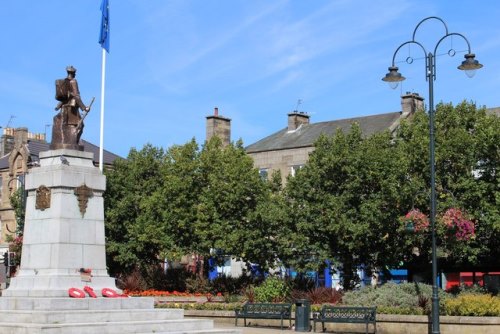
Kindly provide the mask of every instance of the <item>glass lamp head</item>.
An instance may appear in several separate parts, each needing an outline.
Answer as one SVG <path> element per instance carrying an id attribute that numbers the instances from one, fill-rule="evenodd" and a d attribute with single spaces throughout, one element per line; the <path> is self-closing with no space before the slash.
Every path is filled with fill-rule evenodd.
<path id="1" fill-rule="evenodd" d="M 464 56 L 465 60 L 461 63 L 461 65 L 457 67 L 459 69 L 465 71 L 466 75 L 470 78 L 471 78 L 475 75 L 476 71 L 477 70 L 483 67 L 483 65 L 478 62 L 475 58 L 475 54 L 469 53 Z"/>
<path id="2" fill-rule="evenodd" d="M 393 89 L 397 88 L 398 84 L 405 79 L 398 71 L 398 67 L 394 66 L 390 66 L 392 67 L 388 67 L 389 71 L 382 80 L 388 83 L 391 88 Z"/>

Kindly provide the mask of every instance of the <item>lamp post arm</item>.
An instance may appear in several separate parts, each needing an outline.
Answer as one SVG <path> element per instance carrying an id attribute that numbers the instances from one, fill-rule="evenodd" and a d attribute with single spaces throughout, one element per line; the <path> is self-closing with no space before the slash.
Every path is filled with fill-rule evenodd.
<path id="1" fill-rule="evenodd" d="M 416 41 L 412 40 L 402 43 L 398 48 L 397 48 L 393 55 L 392 62 L 392 66 L 395 66 L 395 59 L 400 49 L 404 46 L 410 44 L 415 44 L 419 46 L 420 46 L 424 53 L 424 56 L 428 55 L 427 54 L 427 52 L 424 46 L 420 43 Z"/>
<path id="2" fill-rule="evenodd" d="M 460 37 L 466 42 L 468 50 L 468 54 L 471 54 L 471 49 L 470 44 L 466 37 L 459 33 L 448 33 L 445 35 L 436 43 L 433 54 L 435 58 L 436 54 L 437 54 L 437 50 L 441 43 L 441 42 L 449 37 L 455 36 L 459 36 Z M 436 62 L 434 58 L 434 60 L 432 65 L 433 69 L 433 80 L 437 79 L 436 78 Z M 449 56 L 452 57 L 455 55 L 455 50 L 451 49 L 447 52 Z"/>
<path id="3" fill-rule="evenodd" d="M 434 49 L 434 55 L 436 55 L 437 51 L 437 49 L 442 41 L 448 37 L 453 36 L 458 36 L 460 37 L 466 42 L 468 50 L 468 53 L 471 53 L 471 47 L 469 42 L 465 36 L 459 33 L 448 33 L 439 40 L 436 45 Z"/>
<path id="4" fill-rule="evenodd" d="M 435 19 L 441 22 L 443 25 L 445 29 L 445 35 L 448 35 L 448 29 L 446 24 L 441 18 L 434 16 L 429 17 L 425 18 L 418 23 L 414 30 L 413 34 L 412 39 L 415 40 L 415 36 L 417 31 L 421 24 L 422 24 L 426 21 L 431 19 Z"/>
<path id="5" fill-rule="evenodd" d="M 416 41 L 412 40 L 411 40 L 401 44 L 396 50 L 393 55 L 392 61 L 392 65 L 394 68 L 395 64 L 395 59 L 400 49 L 404 46 L 410 44 L 414 44 L 419 45 L 422 50 L 424 54 L 426 69 L 426 79 L 427 77 L 427 70 L 429 66 L 427 54 L 427 52 L 424 46 L 420 43 Z M 412 63 L 408 61 L 408 59 L 412 57 L 408 57 L 407 60 L 407 63 Z"/>

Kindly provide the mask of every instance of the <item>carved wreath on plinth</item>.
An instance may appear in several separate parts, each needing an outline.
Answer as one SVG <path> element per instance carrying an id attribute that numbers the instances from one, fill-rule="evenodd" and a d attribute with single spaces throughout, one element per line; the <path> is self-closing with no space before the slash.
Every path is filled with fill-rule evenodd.
<path id="1" fill-rule="evenodd" d="M 93 197 L 93 189 L 89 188 L 84 184 L 80 186 L 76 188 L 75 187 L 74 193 L 77 197 L 79 208 L 83 219 L 87 206 L 89 198 Z"/>

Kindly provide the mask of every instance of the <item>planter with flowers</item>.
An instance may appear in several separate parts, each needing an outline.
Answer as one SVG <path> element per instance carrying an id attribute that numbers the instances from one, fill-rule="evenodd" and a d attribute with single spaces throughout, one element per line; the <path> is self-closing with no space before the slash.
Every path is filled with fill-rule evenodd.
<path id="1" fill-rule="evenodd" d="M 412 209 L 403 216 L 399 218 L 401 231 L 410 236 L 406 240 L 407 246 L 411 251 L 412 255 L 421 256 L 421 250 L 429 247 L 424 246 L 424 245 L 428 239 L 428 233 L 430 224 L 428 216 L 424 214 L 424 213 L 417 209 Z"/>
<path id="2" fill-rule="evenodd" d="M 412 209 L 404 216 L 400 218 L 400 220 L 406 230 L 417 233 L 420 232 L 426 232 L 429 227 L 429 220 L 427 216 L 418 209 Z"/>
<path id="3" fill-rule="evenodd" d="M 475 224 L 465 212 L 458 208 L 450 208 L 444 212 L 444 214 L 440 217 L 440 221 L 444 229 L 444 238 L 451 241 L 466 241 L 474 239 L 475 235 Z"/>

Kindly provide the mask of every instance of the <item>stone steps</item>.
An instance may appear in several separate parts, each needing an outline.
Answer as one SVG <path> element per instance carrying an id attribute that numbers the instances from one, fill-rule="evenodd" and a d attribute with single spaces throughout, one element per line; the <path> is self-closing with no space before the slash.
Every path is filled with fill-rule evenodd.
<path id="1" fill-rule="evenodd" d="M 47 298 L 25 297 L 8 297 L 2 296 L 0 299 L 0 310 L 25 310 L 54 311 L 85 310 L 110 310 L 133 309 L 154 309 L 154 298 L 147 297 L 113 298 L 75 298 L 63 297 Z"/>
<path id="2" fill-rule="evenodd" d="M 191 331 L 186 331 L 166 332 L 155 332 L 155 334 L 241 334 L 240 330 L 219 329 L 211 329 L 211 330 Z M 147 332 L 149 333 L 138 333 L 141 334 L 151 334 L 151 332 Z"/>
<path id="3" fill-rule="evenodd" d="M 131 310 L 99 310 L 77 311 L 13 311 L 5 310 L 0 312 L 0 323 L 27 323 L 50 324 L 96 322 L 113 322 L 128 321 L 132 320 L 137 321 L 168 320 L 183 319 L 183 310 L 179 309 L 133 309 Z"/>
<path id="4" fill-rule="evenodd" d="M 0 334 L 95 334 L 160 333 L 211 334 L 226 334 L 241 333 L 241 331 L 232 329 L 214 329 L 213 321 L 208 319 L 184 319 L 184 309 L 154 309 L 153 304 L 153 298 L 85 298 L 81 299 L 67 298 L 0 297 Z"/>
<path id="5" fill-rule="evenodd" d="M 176 320 L 125 321 L 113 322 L 97 322 L 75 323 L 47 324 L 27 323 L 0 323 L 0 332 L 3 334 L 112 334 L 135 333 L 207 333 L 214 332 L 213 324 L 213 320 L 189 319 L 178 319 Z M 233 333 L 232 330 L 216 330 L 216 333 Z"/>

